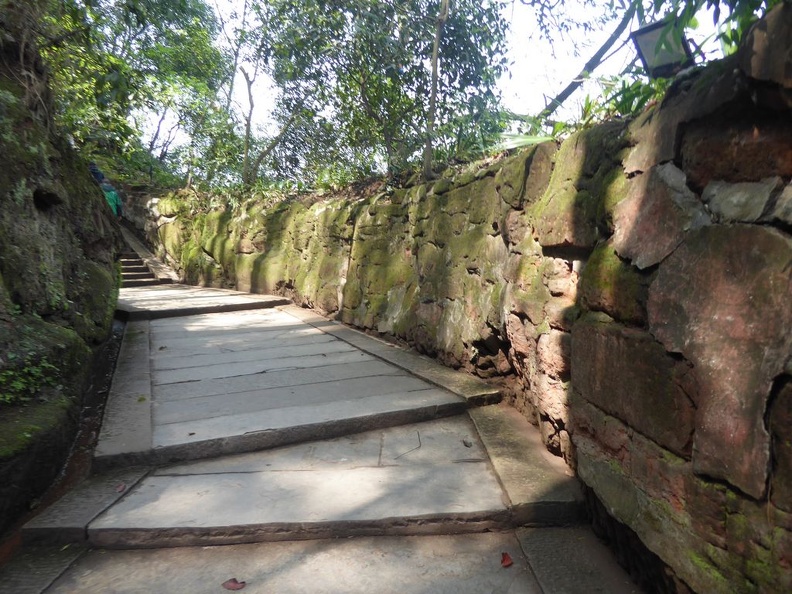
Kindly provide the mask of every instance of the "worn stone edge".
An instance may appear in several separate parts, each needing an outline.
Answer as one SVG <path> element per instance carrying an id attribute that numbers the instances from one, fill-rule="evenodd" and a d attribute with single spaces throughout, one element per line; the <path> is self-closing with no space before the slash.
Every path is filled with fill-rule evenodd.
<path id="1" fill-rule="evenodd" d="M 379 412 L 363 416 L 313 423 L 285 428 L 263 430 L 240 435 L 174 445 L 162 446 L 144 451 L 121 452 L 94 459 L 94 467 L 98 470 L 105 470 L 125 465 L 155 466 L 251 452 L 311 441 L 335 438 L 366 431 L 426 421 L 461 414 L 466 410 L 466 404 L 462 401 L 443 404 L 432 404 L 416 408 Z"/>
<path id="2" fill-rule="evenodd" d="M 58 544 L 80 544 L 87 541 L 87 529 L 89 524 L 105 511 L 114 505 L 134 488 L 149 472 L 151 468 L 139 467 L 129 467 L 98 475 L 92 475 L 23 526 L 22 531 L 23 542 L 27 544 L 39 543 Z M 68 514 L 68 509 L 75 507 L 83 511 L 85 516 L 83 525 L 58 525 L 58 518 Z M 102 500 L 94 500 L 97 490 L 102 490 L 103 496 Z M 94 507 L 87 509 L 85 502 L 91 502 Z M 123 490 L 117 487 L 123 483 Z M 88 495 L 83 497 L 84 492 Z"/>
<path id="3" fill-rule="evenodd" d="M 271 297 L 267 299 L 261 299 L 254 301 L 239 303 L 218 304 L 205 306 L 198 306 L 186 308 L 176 308 L 156 310 L 149 310 L 119 303 L 116 312 L 118 318 L 128 322 L 190 316 L 217 313 L 224 313 L 264 309 L 272 309 L 292 303 L 288 298 Z"/>
<path id="4" fill-rule="evenodd" d="M 150 359 L 150 324 L 146 321 L 135 321 L 127 324 L 118 358 L 118 362 L 113 378 L 94 455 L 94 462 L 108 456 L 151 449 L 153 445 L 152 398 Z M 122 443 L 133 434 L 137 443 L 144 442 L 148 446 L 129 449 Z M 145 335 L 142 341 L 133 345 L 130 336 L 133 331 L 140 332 Z M 133 385 L 135 390 L 128 389 L 127 385 Z"/>
<path id="5" fill-rule="evenodd" d="M 485 448 L 496 475 L 508 498 L 514 522 L 516 526 L 565 526 L 583 523 L 586 519 L 584 497 L 579 481 L 573 476 L 566 474 L 564 463 L 552 464 L 542 456 L 551 454 L 545 452 L 538 434 L 535 440 L 529 439 L 527 432 L 538 431 L 526 420 L 517 424 L 513 415 L 508 415 L 504 405 L 495 405 L 467 410 Z M 534 500 L 524 495 L 523 482 L 526 472 L 516 473 L 512 470 L 516 464 L 529 471 L 541 465 L 545 473 L 559 477 L 567 484 L 556 488 L 563 491 L 563 495 L 555 500 Z M 531 456 L 541 446 L 540 457 Z M 492 424 L 484 422 L 489 419 L 494 420 Z"/>
<path id="6" fill-rule="evenodd" d="M 229 545 L 236 544 L 374 536 L 444 535 L 479 533 L 508 529 L 512 526 L 508 512 L 505 508 L 463 513 L 443 513 L 362 520 L 344 520 L 307 523 L 298 522 L 210 527 L 181 527 L 146 529 L 89 528 L 89 542 L 92 546 L 110 549 Z"/>
<path id="7" fill-rule="evenodd" d="M 449 391 L 465 399 L 470 406 L 479 406 L 500 402 L 502 397 L 500 389 L 472 376 L 449 368 L 431 359 L 368 335 L 358 330 L 326 318 L 311 310 L 292 305 L 278 307 L 278 309 L 301 320 L 306 323 L 352 345 L 361 350 L 400 368 L 432 384 Z"/>
<path id="8" fill-rule="evenodd" d="M 3 590 L 17 594 L 43 594 L 62 576 L 88 551 L 88 547 L 81 545 L 26 545 L 7 563 L 0 568 L 0 586 Z M 47 564 L 46 568 L 42 569 L 42 564 L 37 562 L 42 556 L 49 554 L 58 555 L 58 562 L 54 564 Z"/>

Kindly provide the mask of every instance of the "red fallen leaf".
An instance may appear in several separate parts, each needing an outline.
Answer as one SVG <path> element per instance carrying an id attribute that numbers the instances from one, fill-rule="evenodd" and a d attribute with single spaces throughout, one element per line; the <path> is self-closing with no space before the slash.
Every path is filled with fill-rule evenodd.
<path id="1" fill-rule="evenodd" d="M 222 584 L 222 587 L 227 590 L 234 591 L 242 590 L 246 585 L 245 581 L 240 582 L 235 578 L 231 578 Z"/>
<path id="2" fill-rule="evenodd" d="M 116 490 L 117 493 L 121 493 L 125 491 L 126 490 L 126 486 L 125 483 L 121 483 L 117 485 L 115 490 Z"/>
<path id="3" fill-rule="evenodd" d="M 511 557 L 507 552 L 502 552 L 501 566 L 505 568 L 509 567 L 513 565 L 513 561 Z"/>

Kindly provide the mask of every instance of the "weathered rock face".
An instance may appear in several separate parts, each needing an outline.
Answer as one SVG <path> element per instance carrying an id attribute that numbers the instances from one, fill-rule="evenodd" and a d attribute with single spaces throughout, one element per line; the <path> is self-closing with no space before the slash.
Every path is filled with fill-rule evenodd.
<path id="1" fill-rule="evenodd" d="M 769 436 L 764 419 L 773 380 L 782 373 L 792 351 L 792 272 L 792 238 L 772 228 L 738 225 L 734 226 L 713 226 L 691 233 L 660 270 L 650 289 L 648 308 L 651 333 L 671 352 L 679 353 L 692 363 L 701 389 L 696 418 L 694 469 L 697 473 L 725 480 L 757 499 L 765 495 L 770 459 Z"/>
<path id="2" fill-rule="evenodd" d="M 92 182 L 86 167 L 66 142 L 53 134 L 47 82 L 34 47 L 27 40 L 23 50 L 17 43 L 17 11 L 24 12 L 25 6 L 5 5 L 0 34 L 0 151 L 3 157 L 0 180 L 0 532 L 9 526 L 52 483 L 68 453 L 74 434 L 86 374 L 91 364 L 92 348 L 108 337 L 117 295 L 117 273 L 114 261 L 118 248 L 117 227 L 100 191 Z"/>
<path id="3" fill-rule="evenodd" d="M 354 199 L 333 197 L 310 203 L 296 201 L 265 209 L 251 202 L 233 210 L 189 215 L 189 200 L 161 200 L 156 228 L 161 247 L 189 280 L 261 291 L 280 291 L 357 326 L 407 343 L 452 365 L 501 382 L 511 402 L 538 426 L 549 449 L 565 457 L 612 516 L 630 527 L 645 545 L 673 569 L 676 582 L 699 592 L 792 592 L 792 278 L 792 128 L 792 107 L 784 102 L 789 86 L 792 13 L 784 4 L 759 26 L 742 53 L 676 82 L 662 104 L 630 123 L 613 122 L 576 134 L 559 146 L 543 145 L 496 162 L 473 165 L 428 184 L 373 192 Z"/>

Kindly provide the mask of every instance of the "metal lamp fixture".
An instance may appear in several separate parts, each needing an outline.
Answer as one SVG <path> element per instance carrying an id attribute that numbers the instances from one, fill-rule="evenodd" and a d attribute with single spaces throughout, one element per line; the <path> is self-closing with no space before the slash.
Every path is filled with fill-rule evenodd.
<path id="1" fill-rule="evenodd" d="M 683 32 L 669 26 L 669 20 L 665 20 L 647 25 L 631 33 L 631 37 L 649 78 L 669 77 L 694 64 L 694 60 L 689 43 Z"/>

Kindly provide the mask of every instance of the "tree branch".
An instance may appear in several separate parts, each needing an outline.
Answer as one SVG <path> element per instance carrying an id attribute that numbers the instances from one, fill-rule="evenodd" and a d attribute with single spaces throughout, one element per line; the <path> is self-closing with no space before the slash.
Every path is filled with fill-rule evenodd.
<path id="1" fill-rule="evenodd" d="M 612 34 L 586 63 L 581 71 L 561 92 L 548 102 L 546 106 L 538 116 L 537 119 L 541 121 L 546 119 L 556 111 L 583 82 L 588 76 L 592 72 L 599 66 L 603 58 L 608 51 L 616 42 L 627 27 L 635 14 L 635 4 L 631 3 L 627 11 Z"/>

